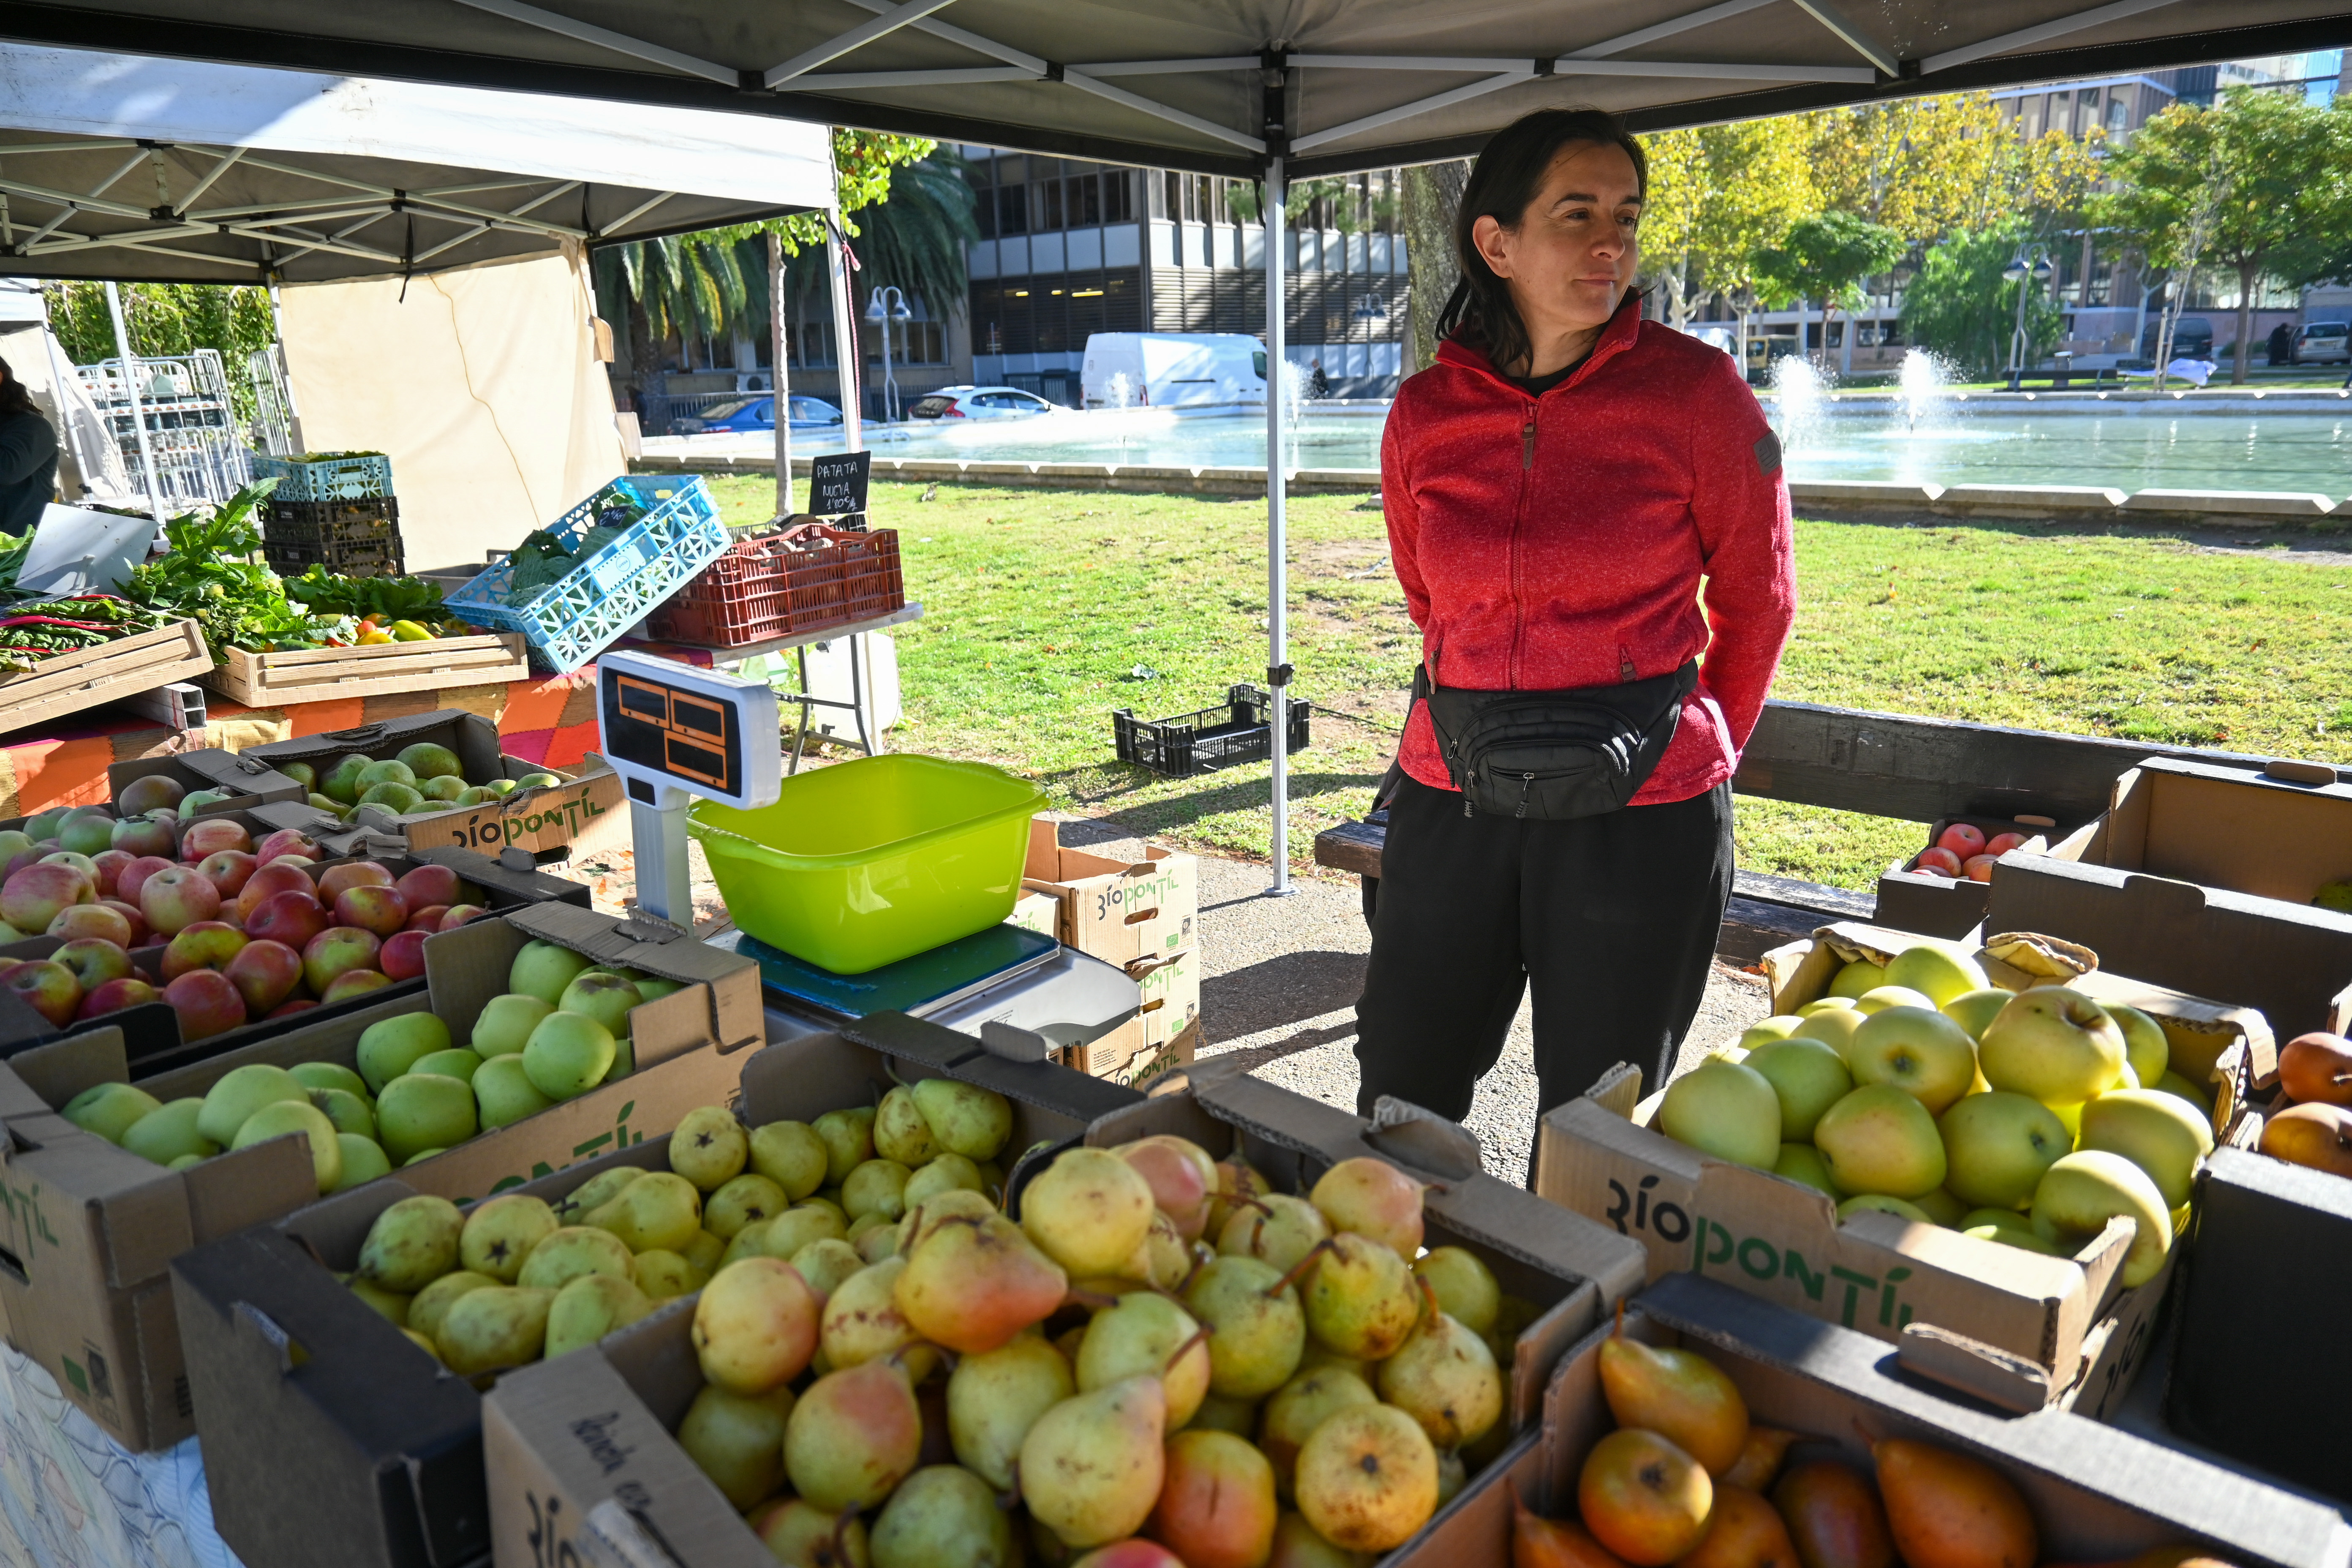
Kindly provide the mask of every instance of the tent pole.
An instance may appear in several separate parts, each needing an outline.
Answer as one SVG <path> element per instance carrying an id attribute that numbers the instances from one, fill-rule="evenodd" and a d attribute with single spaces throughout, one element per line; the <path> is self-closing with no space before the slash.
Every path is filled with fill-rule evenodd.
<path id="1" fill-rule="evenodd" d="M 779 234 L 772 230 L 766 236 L 770 286 L 772 387 L 774 432 L 775 514 L 780 519 L 791 515 L 792 481 L 786 353 L 789 334 L 786 312 L 785 261 Z"/>
<path id="2" fill-rule="evenodd" d="M 117 283 L 109 279 L 104 285 L 142 472 L 141 476 L 154 521 L 161 526 L 166 521 L 161 479 L 155 465 L 137 381 L 137 363 L 131 355 Z"/>
<path id="3" fill-rule="evenodd" d="M 1265 384 L 1268 558 L 1268 681 L 1272 695 L 1270 747 L 1272 879 L 1267 896 L 1280 897 L 1293 894 L 1287 856 L 1287 687 L 1290 672 L 1286 658 L 1286 532 L 1283 421 L 1289 374 L 1286 358 L 1286 317 L 1284 265 L 1286 184 L 1283 157 L 1274 156 L 1267 165 L 1262 218 L 1265 268 L 1267 373 Z"/>
<path id="4" fill-rule="evenodd" d="M 837 211 L 829 214 L 828 255 L 832 263 L 830 282 L 836 342 L 835 354 L 845 450 L 855 452 L 863 447 L 862 425 L 863 361 L 857 336 L 855 289 L 848 242 Z"/>

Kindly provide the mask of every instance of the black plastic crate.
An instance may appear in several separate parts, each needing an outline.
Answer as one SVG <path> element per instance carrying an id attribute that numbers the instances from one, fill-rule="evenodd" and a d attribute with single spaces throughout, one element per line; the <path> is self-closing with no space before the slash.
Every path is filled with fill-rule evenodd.
<path id="1" fill-rule="evenodd" d="M 1171 777 L 1192 776 L 1270 759 L 1273 697 L 1265 689 L 1244 682 L 1230 687 L 1224 705 L 1159 721 L 1139 720 L 1126 708 L 1113 711 L 1114 733 L 1118 759 Z M 1290 700 L 1286 752 L 1296 753 L 1309 744 L 1309 716 L 1307 701 L 1294 694 Z"/>
<path id="2" fill-rule="evenodd" d="M 272 497 L 263 516 L 264 554 L 269 568 L 282 575 L 298 575 L 313 564 L 321 564 L 333 574 L 357 577 L 402 575 L 404 571 L 404 552 L 398 521 L 398 501 L 391 497 L 317 500 L 282 500 Z"/>

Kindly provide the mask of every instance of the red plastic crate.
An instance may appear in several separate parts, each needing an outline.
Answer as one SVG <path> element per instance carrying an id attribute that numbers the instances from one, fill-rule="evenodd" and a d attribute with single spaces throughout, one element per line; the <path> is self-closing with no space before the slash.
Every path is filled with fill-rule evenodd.
<path id="1" fill-rule="evenodd" d="M 659 639 L 720 647 L 740 647 L 889 614 L 906 604 L 896 530 L 853 532 L 813 523 L 739 542 L 666 602 L 651 619 L 650 631 Z"/>

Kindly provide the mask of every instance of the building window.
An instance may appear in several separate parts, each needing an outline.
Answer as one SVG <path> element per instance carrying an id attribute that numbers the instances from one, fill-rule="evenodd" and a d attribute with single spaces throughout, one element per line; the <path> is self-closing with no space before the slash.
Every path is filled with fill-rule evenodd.
<path id="1" fill-rule="evenodd" d="M 2106 106 L 2105 130 L 2110 138 L 2120 138 L 2127 132 L 2130 107 L 2125 89 L 2119 89 L 2110 94 Z"/>
<path id="2" fill-rule="evenodd" d="M 2100 89 L 2085 87 L 2077 93 L 2077 108 L 2074 133 L 2079 137 L 2086 137 L 2091 130 L 2099 123 L 2099 109 Z"/>
<path id="3" fill-rule="evenodd" d="M 2021 114 L 2022 134 L 2029 141 L 2039 139 L 2043 134 L 2045 100 L 2043 97 L 2037 95 L 2024 101 Z"/>
<path id="4" fill-rule="evenodd" d="M 1042 231 L 1055 231 L 1064 228 L 1064 187 L 1059 178 L 1046 181 L 1037 186 L 1038 201 L 1038 228 Z"/>
<path id="5" fill-rule="evenodd" d="M 1006 237 L 1028 233 L 1027 188 L 1024 184 L 999 187 L 996 193 L 997 205 L 997 231 Z"/>
<path id="6" fill-rule="evenodd" d="M 1102 222 L 1099 177 L 1091 174 L 1069 178 L 1066 183 L 1066 211 L 1067 226 L 1074 228 L 1097 226 Z"/>
<path id="7" fill-rule="evenodd" d="M 1102 221 L 1106 223 L 1121 223 L 1133 221 L 1130 176 L 1125 170 L 1105 172 L 1101 176 Z"/>
<path id="8" fill-rule="evenodd" d="M 996 235 L 995 197 L 987 179 L 987 163 L 976 163 L 967 167 L 966 179 L 972 187 L 975 198 L 974 216 L 979 237 L 983 239 L 992 239 Z"/>

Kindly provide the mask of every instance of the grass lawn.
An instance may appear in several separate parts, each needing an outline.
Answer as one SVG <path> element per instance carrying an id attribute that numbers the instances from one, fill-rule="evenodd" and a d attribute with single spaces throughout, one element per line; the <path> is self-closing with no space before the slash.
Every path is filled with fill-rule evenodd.
<path id="1" fill-rule="evenodd" d="M 2352 565 L 2202 550 L 2182 540 L 2082 533 L 2032 522 L 1906 527 L 1799 521 L 1800 618 L 1774 694 L 1781 698 L 2126 738 L 2352 762 Z M 1119 707 L 1155 720 L 1220 703 L 1229 683 L 1264 679 L 1265 554 L 1263 500 L 940 486 L 927 503 L 919 487 L 877 483 L 870 515 L 899 531 L 908 593 L 927 614 L 897 636 L 905 716 L 894 747 L 990 761 L 1042 780 L 1062 804 L 1192 847 L 1264 857 L 1269 848 L 1265 764 L 1186 780 L 1162 780 L 1114 761 L 1109 713 Z M 1315 703 L 1312 747 L 1291 759 L 1291 858 L 1307 871 L 1317 830 L 1361 815 L 1389 760 L 1418 642 L 1389 565 L 1381 517 L 1357 496 L 1294 498 L 1290 505 L 1293 692 Z M 1739 797 L 1738 851 L 1744 868 L 1862 889 L 1921 840 L 1917 825 Z M 755 522 L 772 512 L 772 481 L 730 477 L 711 481 L 730 523 Z"/>

